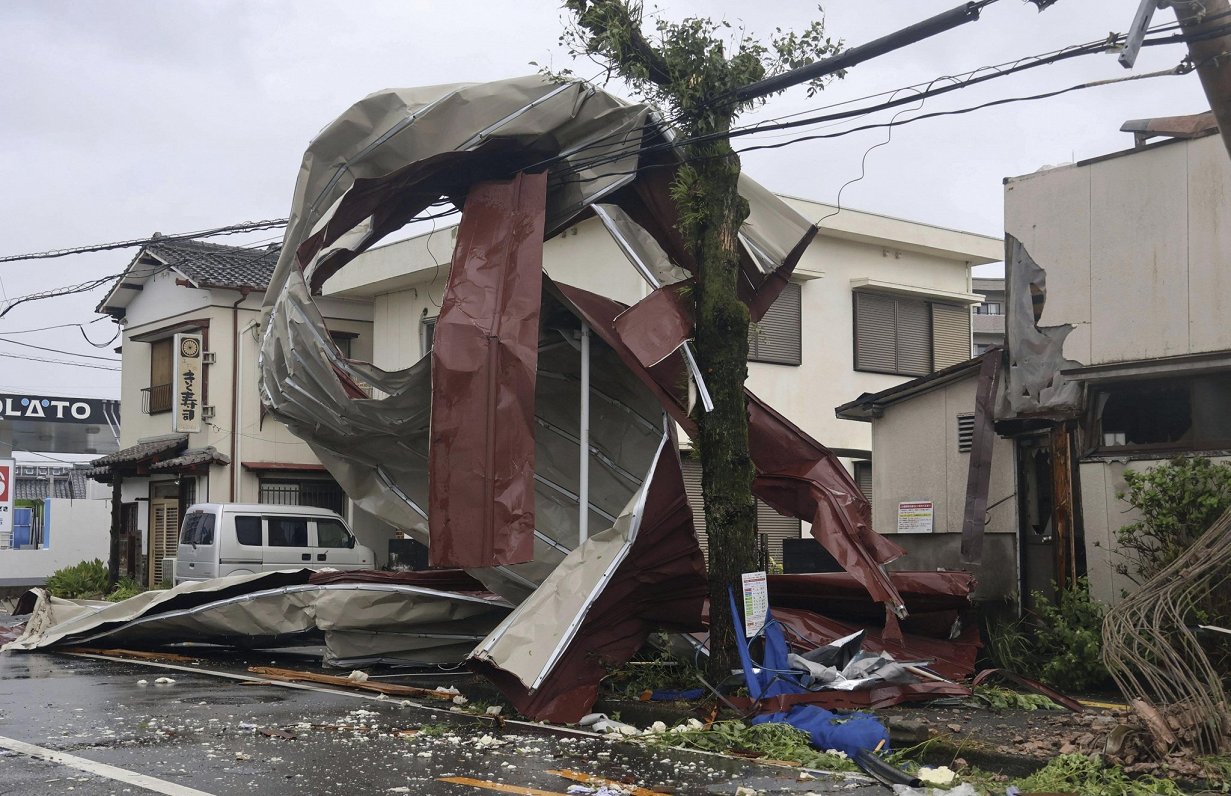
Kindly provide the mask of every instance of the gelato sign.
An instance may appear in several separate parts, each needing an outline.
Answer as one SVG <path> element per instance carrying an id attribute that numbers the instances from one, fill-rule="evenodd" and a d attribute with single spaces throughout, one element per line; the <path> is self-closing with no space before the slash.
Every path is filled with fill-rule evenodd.
<path id="1" fill-rule="evenodd" d="M 107 424 L 109 415 L 118 420 L 118 408 L 116 402 L 97 399 L 88 399 L 0 393 L 0 420 L 34 420 L 50 422 L 88 424 Z"/>

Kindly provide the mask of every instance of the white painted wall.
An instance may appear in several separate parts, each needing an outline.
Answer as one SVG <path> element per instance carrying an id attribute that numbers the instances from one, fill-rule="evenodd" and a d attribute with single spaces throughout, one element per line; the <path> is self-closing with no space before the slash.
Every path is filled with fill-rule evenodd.
<path id="1" fill-rule="evenodd" d="M 1070 324 L 1075 327 L 1065 342 L 1064 357 L 1088 365 L 1216 351 L 1231 348 L 1231 325 L 1224 320 L 1231 307 L 1231 275 L 1225 265 L 1231 258 L 1231 165 L 1218 135 L 1188 141 L 1174 141 L 1077 165 L 1064 166 L 1010 179 L 1005 186 L 1006 231 L 1021 240 L 1034 260 L 1047 272 L 1047 300 L 1039 325 L 1048 326 Z"/>
<path id="2" fill-rule="evenodd" d="M 41 585 L 56 570 L 87 560 L 98 559 L 106 562 L 109 554 L 110 500 L 66 499 L 51 499 L 45 520 L 44 533 L 47 547 L 35 550 L 0 550 L 0 586 L 28 586 Z"/>

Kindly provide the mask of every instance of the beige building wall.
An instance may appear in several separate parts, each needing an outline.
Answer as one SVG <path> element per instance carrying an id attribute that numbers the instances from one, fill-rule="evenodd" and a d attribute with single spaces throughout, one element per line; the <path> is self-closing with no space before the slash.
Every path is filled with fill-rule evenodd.
<path id="1" fill-rule="evenodd" d="M 883 416 L 871 422 L 872 442 L 875 453 L 873 472 L 873 526 L 909 552 L 890 568 L 919 569 L 960 567 L 960 550 L 970 453 L 958 451 L 958 416 L 974 414 L 977 373 L 885 407 Z M 973 569 L 979 582 L 976 598 L 989 599 L 1015 594 L 1018 586 L 1014 448 L 1012 440 L 994 437 L 983 565 Z M 896 533 L 899 502 L 933 501 L 934 521 L 932 534 Z"/>
<path id="2" fill-rule="evenodd" d="M 1191 140 L 1178 140 L 1077 165 L 1058 167 L 1011 179 L 1005 185 L 1006 232 L 1020 239 L 1036 263 L 1047 272 L 1047 300 L 1039 324 L 1044 326 L 1073 325 L 1064 347 L 1065 358 L 1088 365 L 1216 351 L 1231 348 L 1231 325 L 1224 320 L 1231 305 L 1231 275 L 1225 265 L 1231 258 L 1231 191 L 1231 165 L 1218 135 Z"/>

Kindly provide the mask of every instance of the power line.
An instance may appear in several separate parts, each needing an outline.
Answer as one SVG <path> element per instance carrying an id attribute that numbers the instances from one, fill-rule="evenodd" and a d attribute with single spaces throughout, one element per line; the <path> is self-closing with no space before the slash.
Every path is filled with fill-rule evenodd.
<path id="1" fill-rule="evenodd" d="M 192 232 L 141 238 L 115 242 L 15 255 L 0 256 L 0 263 L 29 260 L 57 258 L 74 254 L 104 251 L 142 246 L 162 242 L 208 238 L 283 227 L 288 223 L 287 219 L 267 220 L 241 223 Z"/>
<path id="2" fill-rule="evenodd" d="M 93 364 L 43 358 L 3 352 L 0 352 L 0 357 L 22 360 L 44 363 L 78 367 L 119 372 L 121 368 Z"/>
<path id="3" fill-rule="evenodd" d="M 78 357 L 93 359 L 109 362 L 120 362 L 120 359 L 113 357 L 105 357 L 89 354 L 73 352 L 59 349 L 51 348 L 9 339 L 4 337 L 0 337 L 0 342 L 11 344 L 47 352 Z"/>

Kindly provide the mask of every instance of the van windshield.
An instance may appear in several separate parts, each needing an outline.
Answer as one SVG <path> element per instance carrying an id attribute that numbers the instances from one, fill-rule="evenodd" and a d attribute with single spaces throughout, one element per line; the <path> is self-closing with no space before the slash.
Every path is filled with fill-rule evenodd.
<path id="1" fill-rule="evenodd" d="M 197 512 L 186 514 L 181 531 L 180 544 L 199 545 L 212 545 L 214 541 L 214 517 L 213 513 Z"/>

